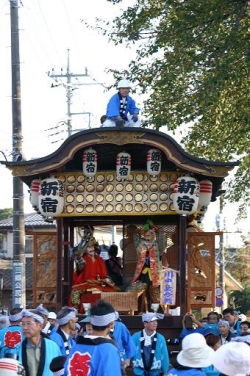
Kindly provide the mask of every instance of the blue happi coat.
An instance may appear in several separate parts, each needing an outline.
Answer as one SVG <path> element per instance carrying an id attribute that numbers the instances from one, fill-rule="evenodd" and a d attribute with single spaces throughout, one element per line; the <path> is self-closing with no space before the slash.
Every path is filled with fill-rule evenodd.
<path id="1" fill-rule="evenodd" d="M 64 376 L 76 376 L 80 375 L 95 376 L 121 376 L 121 362 L 119 353 L 117 348 L 112 341 L 101 337 L 85 337 L 79 336 L 77 341 L 71 349 L 68 357 L 65 364 L 65 371 Z"/>
<path id="2" fill-rule="evenodd" d="M 25 337 L 24 337 L 22 329 L 23 328 L 19 325 L 14 325 L 6 328 L 1 329 L 0 332 L 0 358 L 2 358 L 6 356 L 6 354 L 18 355 L 21 344 L 21 343 Z"/>
<path id="3" fill-rule="evenodd" d="M 115 116 L 120 116 L 120 98 L 118 93 L 115 93 L 110 99 L 107 106 L 107 110 L 106 114 L 108 118 L 117 117 Z M 136 107 L 135 101 L 129 96 L 127 96 L 126 99 L 127 99 L 127 103 L 126 108 L 124 114 L 126 117 L 129 112 L 130 115 L 137 114 L 139 113 L 140 109 Z"/>
<path id="4" fill-rule="evenodd" d="M 169 369 L 169 363 L 170 365 L 168 351 L 165 338 L 160 333 L 156 333 L 157 335 L 157 340 L 153 360 L 150 370 L 150 376 L 158 376 L 165 372 Z M 133 334 L 132 338 L 136 346 L 136 355 L 132 359 L 133 366 L 133 370 L 135 375 L 144 375 L 144 367 L 141 350 L 141 344 L 142 336 L 141 331 Z"/>

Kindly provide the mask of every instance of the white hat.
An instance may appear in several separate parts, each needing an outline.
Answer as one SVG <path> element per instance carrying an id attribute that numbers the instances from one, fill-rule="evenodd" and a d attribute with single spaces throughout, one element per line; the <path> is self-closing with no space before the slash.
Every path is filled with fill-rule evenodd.
<path id="1" fill-rule="evenodd" d="M 3 376 L 14 376 L 21 375 L 19 376 L 25 375 L 25 370 L 22 364 L 18 361 L 14 359 L 10 358 L 1 358 L 0 361 L 0 375 Z"/>
<path id="2" fill-rule="evenodd" d="M 228 376 L 245 375 L 250 374 L 250 347 L 246 343 L 238 342 L 230 342 L 225 344 L 215 351 L 213 362 L 214 367 L 222 373 Z"/>
<path id="3" fill-rule="evenodd" d="M 117 86 L 118 90 L 120 88 L 131 88 L 131 84 L 128 80 L 124 79 L 123 79 L 119 81 Z"/>
<path id="4" fill-rule="evenodd" d="M 194 368 L 199 368 L 211 366 L 212 364 L 214 354 L 214 350 L 207 345 L 204 336 L 199 333 L 193 333 L 188 335 L 183 339 L 182 344 L 182 349 L 177 356 L 177 360 L 179 364 L 187 367 Z"/>
<path id="5" fill-rule="evenodd" d="M 148 313 L 144 313 L 142 316 L 142 322 L 148 322 L 148 323 L 159 319 L 163 319 L 165 315 L 151 312 Z"/>
<path id="6" fill-rule="evenodd" d="M 242 321 L 246 321 L 247 320 L 247 316 L 244 314 L 242 313 L 238 315 L 238 319 Z"/>
<path id="7" fill-rule="evenodd" d="M 48 317 L 48 319 L 56 319 L 57 317 L 55 312 L 49 312 Z"/>

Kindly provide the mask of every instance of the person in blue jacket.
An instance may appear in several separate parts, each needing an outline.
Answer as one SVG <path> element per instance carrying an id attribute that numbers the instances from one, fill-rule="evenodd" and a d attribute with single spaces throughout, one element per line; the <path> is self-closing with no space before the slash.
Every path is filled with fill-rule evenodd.
<path id="1" fill-rule="evenodd" d="M 21 344 L 21 343 L 25 337 L 24 337 L 21 325 L 22 315 L 22 308 L 13 308 L 10 310 L 9 321 L 10 325 L 7 327 L 0 330 L 0 358 L 9 357 L 17 358 Z"/>
<path id="2" fill-rule="evenodd" d="M 221 343 L 221 339 L 213 329 L 208 328 L 208 329 L 205 330 L 204 335 L 207 345 L 213 349 L 215 351 L 222 345 Z M 207 367 L 203 367 L 203 369 L 202 369 L 207 376 L 220 376 L 220 372 L 219 371 L 215 369 L 215 368 L 211 363 L 211 365 Z"/>
<path id="3" fill-rule="evenodd" d="M 76 309 L 68 306 L 62 308 L 58 311 L 57 316 L 56 322 L 58 326 L 57 330 L 52 332 L 50 335 L 50 339 L 55 342 L 58 346 L 61 352 L 62 357 L 63 356 L 70 354 L 69 353 L 70 348 L 74 345 L 74 341 L 70 334 L 71 330 L 75 330 L 76 321 L 77 323 L 78 319 L 76 316 Z"/>
<path id="4" fill-rule="evenodd" d="M 53 376 L 53 373 L 50 369 L 50 364 L 53 358 L 61 355 L 59 348 L 56 343 L 55 343 L 49 339 L 42 337 L 41 332 L 44 325 L 44 319 L 42 315 L 38 310 L 33 309 L 31 310 L 22 310 L 22 323 L 23 333 L 25 338 L 22 342 L 18 356 L 19 361 L 23 364 L 27 376 L 39 375 L 40 376 Z"/>
<path id="5" fill-rule="evenodd" d="M 118 93 L 114 94 L 110 99 L 107 106 L 106 116 L 106 120 L 102 123 L 101 127 L 113 127 L 117 125 L 127 127 L 139 127 L 140 125 L 139 113 L 140 109 L 136 107 L 136 104 L 134 100 L 129 94 L 131 87 L 130 81 L 123 79 L 119 81 L 117 88 L 118 88 Z"/>
<path id="6" fill-rule="evenodd" d="M 151 312 L 142 314 L 142 321 L 144 325 L 144 330 L 134 333 L 132 337 L 136 347 L 136 354 L 132 359 L 133 369 L 134 375 L 153 376 L 159 376 L 164 373 L 169 369 L 169 358 L 168 351 L 165 338 L 161 334 L 157 332 L 158 319 L 163 319 L 164 315 L 156 313 Z"/>
<path id="7" fill-rule="evenodd" d="M 186 337 L 188 335 L 192 333 L 197 333 L 204 334 L 204 328 L 200 327 L 196 327 L 193 319 L 194 315 L 190 313 L 186 313 L 183 318 L 182 320 L 182 324 L 183 328 L 180 334 L 180 339 L 182 339 Z M 197 321 L 198 323 L 198 320 Z"/>
<path id="8" fill-rule="evenodd" d="M 98 300 L 90 309 L 91 322 L 93 329 L 92 335 L 79 336 L 76 342 L 71 349 L 64 366 L 65 370 L 64 375 L 76 376 L 80 375 L 97 376 L 121 376 L 121 362 L 118 348 L 113 340 L 107 338 L 113 326 L 116 319 L 116 313 L 112 305 L 102 300 Z"/>
<path id="9" fill-rule="evenodd" d="M 214 355 L 215 351 L 207 345 L 206 341 L 203 335 L 199 333 L 193 333 L 188 335 L 183 339 L 182 344 L 182 349 L 177 356 L 177 360 L 176 365 L 167 372 L 164 376 L 205 376 L 205 372 L 201 369 L 204 367 L 209 367 L 213 362 Z"/>
<path id="10" fill-rule="evenodd" d="M 119 315 L 117 311 L 116 313 L 117 317 L 115 322 L 114 327 L 111 332 L 112 336 L 116 343 L 119 351 L 122 363 L 123 368 L 126 369 L 129 365 L 130 367 L 130 361 L 132 357 L 136 354 L 136 348 L 134 342 L 130 333 L 128 329 L 124 323 L 120 321 L 119 320 Z"/>

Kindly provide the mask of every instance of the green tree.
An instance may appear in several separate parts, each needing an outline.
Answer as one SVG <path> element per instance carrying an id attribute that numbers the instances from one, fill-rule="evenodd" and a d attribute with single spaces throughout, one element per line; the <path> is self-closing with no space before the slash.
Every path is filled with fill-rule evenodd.
<path id="1" fill-rule="evenodd" d="M 164 124 L 170 130 L 183 132 L 183 145 L 187 151 L 197 156 L 222 161 L 241 159 L 241 164 L 234 177 L 229 183 L 226 198 L 242 203 L 241 208 L 244 212 L 245 203 L 250 201 L 250 168 L 249 143 L 250 139 L 249 80 L 250 55 L 249 51 L 250 29 L 250 4 L 248 0 L 211 0 L 206 2 L 193 0 L 137 0 L 111 22 L 99 22 L 97 27 L 116 44 L 136 45 L 136 58 L 130 63 L 127 75 L 136 85 L 138 92 L 149 95 L 145 101 L 143 111 L 145 119 L 144 126 L 152 126 L 159 130 Z M 122 3 L 122 0 L 106 0 L 114 4 Z M 113 72 L 117 79 L 121 77 L 121 72 Z"/>
<path id="2" fill-rule="evenodd" d="M 245 244 L 247 245 L 243 247 L 235 250 L 231 250 L 231 249 L 225 251 L 225 267 L 228 272 L 238 281 L 243 285 L 245 286 L 249 284 L 250 286 L 250 248 L 249 244 Z"/>
<path id="3" fill-rule="evenodd" d="M 243 291 L 234 291 L 230 293 L 228 297 L 229 301 L 229 305 L 237 310 L 239 310 L 243 313 L 245 313 L 249 311 L 250 309 L 250 286 L 246 286 Z"/>
<path id="4" fill-rule="evenodd" d="M 11 208 L 7 208 L 3 209 L 0 209 L 0 220 L 6 219 L 12 217 L 13 215 L 13 209 Z"/>
<path id="5" fill-rule="evenodd" d="M 12 217 L 13 213 L 13 209 L 11 208 L 7 208 L 5 209 L 0 209 L 0 220 L 6 219 L 10 217 Z M 0 248 L 1 250 L 3 246 L 2 244 L 3 240 L 3 236 L 4 235 L 0 234 Z"/>
<path id="6" fill-rule="evenodd" d="M 250 310 L 250 262 L 249 264 L 250 256 L 250 249 L 249 234 L 247 238 L 243 239 L 245 245 L 238 249 L 227 249 L 225 252 L 225 267 L 228 272 L 239 282 L 243 285 L 244 289 L 243 291 L 233 291 L 229 293 L 228 297 L 229 305 L 238 310 L 244 313 Z"/>

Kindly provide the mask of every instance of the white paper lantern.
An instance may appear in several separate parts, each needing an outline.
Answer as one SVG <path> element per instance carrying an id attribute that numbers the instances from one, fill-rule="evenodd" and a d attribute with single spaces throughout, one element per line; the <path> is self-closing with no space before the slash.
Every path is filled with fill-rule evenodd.
<path id="1" fill-rule="evenodd" d="M 63 184 L 60 180 L 53 178 L 48 178 L 41 181 L 39 193 L 39 210 L 42 215 L 46 217 L 55 217 L 63 212 L 64 204 L 64 191 Z"/>
<path id="2" fill-rule="evenodd" d="M 116 169 L 117 177 L 123 179 L 121 180 L 125 180 L 130 174 L 131 170 L 131 155 L 128 153 L 124 152 L 120 152 L 117 156 L 116 161 Z"/>
<path id="3" fill-rule="evenodd" d="M 207 207 L 211 201 L 212 193 L 212 188 L 213 186 L 211 181 L 207 180 L 204 180 L 200 181 L 200 194 L 199 198 L 198 209 L 204 206 L 206 206 Z"/>
<path id="4" fill-rule="evenodd" d="M 206 212 L 208 208 L 209 203 L 211 202 L 212 192 L 212 182 L 208 180 L 203 180 L 201 181 L 200 182 L 200 194 L 198 206 L 197 210 L 197 214 L 196 219 L 197 223 L 201 223 L 203 220 Z"/>
<path id="5" fill-rule="evenodd" d="M 173 199 L 173 203 L 175 211 L 179 214 L 191 215 L 197 210 L 199 199 L 199 182 L 195 178 L 188 176 L 182 176 L 176 180 L 174 188 Z"/>
<path id="6" fill-rule="evenodd" d="M 30 195 L 29 199 L 31 204 L 33 208 L 37 210 L 38 208 L 39 194 L 39 190 L 41 182 L 41 179 L 35 179 L 31 182 L 30 191 Z"/>
<path id="7" fill-rule="evenodd" d="M 88 149 L 86 149 L 83 153 L 83 174 L 88 177 L 91 177 L 95 175 L 97 171 L 97 153 L 94 149 L 90 148 Z"/>
<path id="8" fill-rule="evenodd" d="M 150 149 L 147 153 L 147 171 L 149 175 L 154 176 L 158 175 L 161 171 L 161 152 L 157 149 Z"/>

